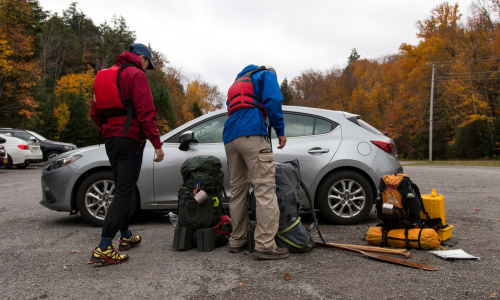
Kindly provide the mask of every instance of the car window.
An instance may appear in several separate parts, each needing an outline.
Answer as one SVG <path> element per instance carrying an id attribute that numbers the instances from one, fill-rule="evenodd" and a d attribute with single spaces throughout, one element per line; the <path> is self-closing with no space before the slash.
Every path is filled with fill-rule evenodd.
<path id="1" fill-rule="evenodd" d="M 12 134 L 16 137 L 17 137 L 26 141 L 29 141 L 31 136 L 29 133 L 22 131 L 13 131 Z"/>
<path id="2" fill-rule="evenodd" d="M 338 124 L 334 122 L 323 119 L 310 115 L 305 115 L 288 113 L 284 113 L 285 129 L 285 137 L 293 137 L 315 135 L 328 133 L 338 126 Z M 277 137 L 275 132 L 273 129 L 272 134 L 272 139 Z"/>
<path id="3" fill-rule="evenodd" d="M 39 134 L 35 132 L 31 131 L 26 130 L 28 131 L 27 132 L 36 138 L 40 141 L 45 141 L 48 139 Z"/>
<path id="4" fill-rule="evenodd" d="M 317 118 L 314 120 L 316 121 L 315 126 L 314 134 L 324 134 L 329 132 L 332 131 L 333 127 L 331 122 L 321 119 Z"/>
<path id="5" fill-rule="evenodd" d="M 184 132 L 188 131 L 193 131 L 194 135 L 194 143 L 223 143 L 222 136 L 225 121 L 227 120 L 227 113 L 219 116 L 205 121 L 194 126 L 190 127 L 183 131 L 169 138 L 166 142 L 169 143 L 179 143 L 179 136 Z"/>
<path id="6" fill-rule="evenodd" d="M 346 118 L 350 121 L 355 124 L 371 132 L 377 134 L 382 135 L 384 134 L 368 123 L 363 120 L 358 116 L 353 116 L 348 118 Z"/>

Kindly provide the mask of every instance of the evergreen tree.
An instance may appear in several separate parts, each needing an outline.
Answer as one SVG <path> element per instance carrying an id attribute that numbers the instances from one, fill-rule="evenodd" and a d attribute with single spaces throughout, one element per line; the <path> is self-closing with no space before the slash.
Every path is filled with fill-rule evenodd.
<path id="1" fill-rule="evenodd" d="M 204 114 L 203 113 L 200 107 L 199 106 L 198 102 L 194 102 L 192 108 L 192 110 L 191 111 L 195 119 L 196 118 L 200 116 Z"/>
<path id="2" fill-rule="evenodd" d="M 288 84 L 287 78 L 285 78 L 282 83 L 281 82 L 280 88 L 283 98 L 283 105 L 290 105 L 292 102 L 293 98 L 292 91 L 289 85 Z"/>

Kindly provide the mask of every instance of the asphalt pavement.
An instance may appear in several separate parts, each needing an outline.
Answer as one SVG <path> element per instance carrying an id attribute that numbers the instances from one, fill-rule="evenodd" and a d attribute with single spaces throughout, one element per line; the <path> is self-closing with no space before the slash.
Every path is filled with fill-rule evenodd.
<path id="1" fill-rule="evenodd" d="M 187 251 L 177 252 L 172 249 L 174 228 L 165 217 L 165 213 L 141 213 L 131 226 L 133 232 L 143 237 L 143 244 L 127 252 L 131 258 L 127 263 L 112 266 L 96 267 L 87 263 L 93 249 L 100 240 L 100 228 L 90 227 L 77 215 L 49 210 L 39 204 L 41 199 L 40 166 L 31 166 L 26 169 L 0 169 L 0 225 L 2 237 L 0 245 L 0 299 L 83 299 L 98 298 L 121 299 L 384 299 L 500 299 L 500 168 L 489 167 L 433 166 L 404 166 L 404 171 L 420 188 L 422 194 L 429 194 L 433 188 L 445 198 L 447 224 L 454 224 L 453 235 L 446 243 L 446 249 L 461 249 L 481 259 L 448 261 L 422 250 L 412 250 L 410 261 L 438 267 L 438 271 L 425 271 L 371 259 L 355 253 L 335 249 L 317 248 L 307 254 L 292 254 L 289 259 L 276 261 L 255 261 L 248 252 L 233 254 L 227 253 L 227 245 L 210 252 Z M 360 225 L 336 226 L 322 222 L 319 227 L 326 242 L 367 245 L 363 238 L 368 228 L 379 222 L 373 210 L 368 219 Z"/>

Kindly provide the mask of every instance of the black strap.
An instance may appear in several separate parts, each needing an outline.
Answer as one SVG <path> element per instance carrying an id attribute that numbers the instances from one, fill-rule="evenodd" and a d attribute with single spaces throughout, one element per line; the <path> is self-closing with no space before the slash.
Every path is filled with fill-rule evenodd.
<path id="1" fill-rule="evenodd" d="M 120 85 L 119 78 L 121 73 L 125 68 L 130 66 L 134 66 L 134 64 L 126 64 L 120 66 L 117 75 L 116 83 L 120 96 L 122 100 L 122 104 L 127 108 L 126 120 L 125 121 L 123 133 L 124 135 L 128 135 L 129 131 L 130 124 L 134 114 L 133 105 L 131 99 L 124 99 L 122 93 Z"/>
<path id="2" fill-rule="evenodd" d="M 307 187 L 303 181 L 300 182 L 300 187 L 303 189 L 307 199 L 309 201 L 312 214 L 312 217 L 313 221 L 309 228 L 310 233 L 312 229 L 315 226 L 317 230 L 319 236 L 323 243 L 326 243 L 320 231 L 317 217 L 316 216 L 314 208 L 314 201 L 312 201 L 312 198 L 309 191 Z"/>

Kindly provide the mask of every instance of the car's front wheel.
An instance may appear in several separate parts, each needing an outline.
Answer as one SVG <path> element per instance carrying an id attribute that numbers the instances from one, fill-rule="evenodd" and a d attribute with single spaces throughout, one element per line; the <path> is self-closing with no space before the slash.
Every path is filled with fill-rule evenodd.
<path id="1" fill-rule="evenodd" d="M 109 208 L 114 198 L 115 184 L 112 172 L 110 171 L 99 171 L 87 177 L 81 184 L 78 190 L 76 199 L 78 210 L 84 220 L 94 226 L 102 226 Z M 131 217 L 134 215 L 137 209 L 137 198 L 135 192 L 132 197 L 129 212 Z"/>
<path id="2" fill-rule="evenodd" d="M 54 157 L 58 156 L 61 153 L 57 151 L 50 151 L 45 155 L 45 159 L 43 160 L 47 161 L 53 158 Z"/>
<path id="3" fill-rule="evenodd" d="M 358 173 L 353 171 L 346 170 L 334 173 L 327 178 L 321 186 L 319 192 L 318 205 L 322 216 L 335 224 L 346 225 L 350 225 L 359 223 L 367 217 L 371 210 L 373 205 L 373 191 L 367 179 Z"/>

